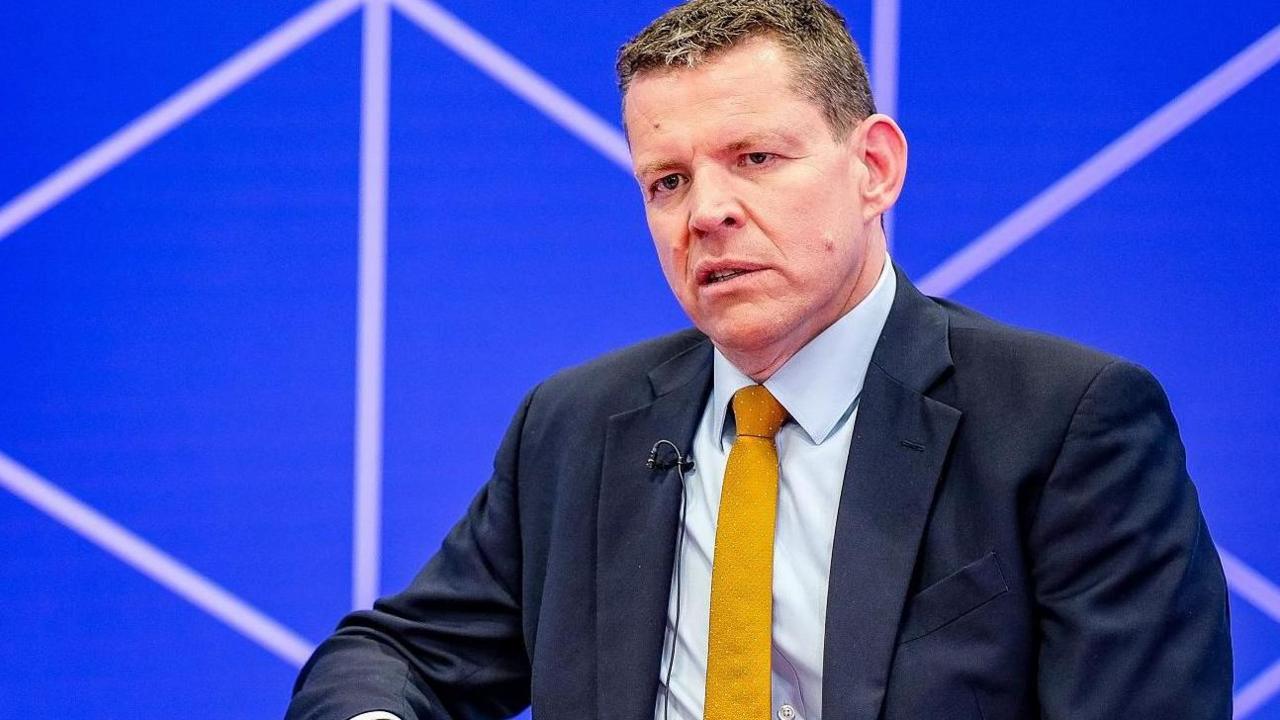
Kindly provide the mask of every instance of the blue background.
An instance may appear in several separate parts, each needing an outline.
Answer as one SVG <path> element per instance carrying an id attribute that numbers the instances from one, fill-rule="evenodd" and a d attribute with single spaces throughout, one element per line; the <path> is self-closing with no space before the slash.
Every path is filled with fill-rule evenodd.
<path id="1" fill-rule="evenodd" d="M 0 450 L 313 642 L 321 640 L 350 605 L 355 389 L 361 23 L 358 12 L 0 242 Z M 637 189 L 629 175 L 403 17 L 392 23 L 382 589 L 401 588 L 427 557 L 485 478 L 499 437 L 523 392 L 550 372 L 627 343 L 685 326 L 654 260 Z M 1280 579 L 1277 382 L 1280 306 L 1280 169 L 1280 72 L 1272 69 L 952 295 L 1000 319 L 1076 338 L 1148 365 L 1166 385 L 1189 448 L 1189 463 L 1216 541 L 1275 583 Z M 910 1 L 902 7 L 899 118 L 911 144 L 911 169 L 896 219 L 894 257 L 917 279 L 1280 22 L 1280 4 L 1081 0 L 1057 3 Z M 282 714 L 296 669 L 9 493 L 0 489 L 0 716 L 128 717 L 180 712 L 185 717 L 275 717 Z M 307 2 L 46 2 L 0 4 L 0 206 L 307 6 Z M 611 63 L 618 45 L 668 5 L 650 0 L 452 1 L 447 9 L 603 118 L 618 121 Z M 1280 624 L 1233 594 L 1237 688 L 1280 659 Z M 870 2 L 837 2 L 869 52 Z M 1280 699 L 1251 716 L 1280 719 Z"/>

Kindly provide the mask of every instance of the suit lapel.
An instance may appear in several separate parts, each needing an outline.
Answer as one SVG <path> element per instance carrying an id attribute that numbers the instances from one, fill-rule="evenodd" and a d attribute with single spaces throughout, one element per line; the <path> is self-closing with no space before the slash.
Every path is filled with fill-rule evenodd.
<path id="1" fill-rule="evenodd" d="M 598 718 L 652 718 L 667 611 L 682 485 L 675 469 L 651 470 L 644 465 L 652 446 L 659 439 L 668 439 L 687 452 L 711 384 L 711 345 L 704 341 L 652 371 L 650 379 L 656 398 L 651 404 L 611 417 L 607 429 L 599 503 L 597 581 Z"/>
<path id="2" fill-rule="evenodd" d="M 829 717 L 874 720 L 881 712 L 900 619 L 935 490 L 961 412 L 923 394 L 951 369 L 947 317 L 934 303 L 920 294 L 899 271 L 897 296 L 867 373 L 861 397 L 838 511 L 829 583 L 823 674 L 823 714 Z"/>

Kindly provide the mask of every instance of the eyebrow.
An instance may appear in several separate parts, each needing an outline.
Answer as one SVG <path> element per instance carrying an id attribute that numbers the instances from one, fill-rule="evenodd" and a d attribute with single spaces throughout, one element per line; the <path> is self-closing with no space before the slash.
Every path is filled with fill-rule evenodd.
<path id="1" fill-rule="evenodd" d="M 637 181 L 654 174 L 659 173 L 665 173 L 669 171 L 677 170 L 683 167 L 681 163 L 670 160 L 663 160 L 646 163 L 639 168 L 636 174 Z"/>
<path id="2" fill-rule="evenodd" d="M 796 138 L 792 135 L 782 131 L 769 131 L 749 132 L 721 148 L 719 153 L 737 153 L 750 148 L 769 143 L 779 143 L 789 146 L 796 144 Z M 657 173 L 665 173 L 682 169 L 684 165 L 679 162 L 671 160 L 660 160 L 646 163 L 640 166 L 635 176 L 638 181 Z"/>
<path id="3" fill-rule="evenodd" d="M 794 138 L 784 132 L 772 131 L 751 132 L 724 147 L 724 152 L 737 152 L 766 143 L 779 142 L 790 145 L 794 143 Z"/>

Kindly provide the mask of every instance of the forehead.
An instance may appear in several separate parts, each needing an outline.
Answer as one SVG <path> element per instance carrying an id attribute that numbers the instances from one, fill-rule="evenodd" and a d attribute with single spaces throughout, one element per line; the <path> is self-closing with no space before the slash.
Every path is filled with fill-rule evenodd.
<path id="1" fill-rule="evenodd" d="M 792 55 L 771 38 L 751 38 L 691 68 L 683 67 L 645 73 L 634 80 L 625 97 L 624 119 L 633 150 L 642 149 L 655 142 L 680 138 L 694 140 L 708 135 L 766 130 L 782 126 L 794 131 L 826 128 L 820 108 L 796 93 Z"/>

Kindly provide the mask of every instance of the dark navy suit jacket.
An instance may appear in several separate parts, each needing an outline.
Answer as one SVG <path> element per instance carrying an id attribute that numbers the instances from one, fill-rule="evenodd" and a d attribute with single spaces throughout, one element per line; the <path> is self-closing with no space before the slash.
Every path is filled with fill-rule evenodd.
<path id="1" fill-rule="evenodd" d="M 1135 365 L 1059 340 L 1009 328 L 953 304 L 924 297 L 899 272 L 897 296 L 865 379 L 838 512 L 830 577 L 823 669 L 823 714 L 828 720 L 1183 719 L 1230 718 L 1231 659 L 1224 577 L 1185 467 L 1184 451 L 1166 397 L 1152 376 Z M 712 346 L 701 333 L 687 331 L 635 346 L 554 376 L 526 396 L 497 454 L 493 475 L 439 551 L 407 589 L 345 619 L 302 670 L 288 718 L 344 720 L 364 710 L 385 709 L 409 718 L 480 718 L 512 715 L 532 701 L 536 718 L 652 719 L 682 490 L 674 470 L 649 470 L 644 462 L 654 441 L 667 437 L 688 448 L 711 385 Z"/>

